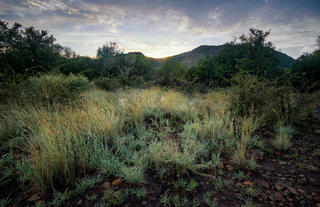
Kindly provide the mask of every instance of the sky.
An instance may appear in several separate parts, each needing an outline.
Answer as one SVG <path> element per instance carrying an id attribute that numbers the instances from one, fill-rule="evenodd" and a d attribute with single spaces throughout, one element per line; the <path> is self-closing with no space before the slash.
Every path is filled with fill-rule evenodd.
<path id="1" fill-rule="evenodd" d="M 63 0 L 0 0 L 0 19 L 10 23 L 18 22 L 24 26 L 33 26 L 38 29 L 44 29 L 53 34 L 59 44 L 70 47 L 78 54 L 88 56 L 95 56 L 98 47 L 108 42 L 116 42 L 124 52 L 140 51 L 147 56 L 157 58 L 170 56 L 191 50 L 201 45 L 219 45 L 229 42 L 247 32 L 252 27 L 264 30 L 272 30 L 268 40 L 274 43 L 275 48 L 295 58 L 306 52 L 311 52 L 315 49 L 316 39 L 320 34 L 320 0 Z"/>

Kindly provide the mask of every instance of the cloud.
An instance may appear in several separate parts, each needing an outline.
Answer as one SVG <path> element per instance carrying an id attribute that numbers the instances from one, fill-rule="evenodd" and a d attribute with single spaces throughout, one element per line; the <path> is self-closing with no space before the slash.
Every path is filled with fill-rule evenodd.
<path id="1" fill-rule="evenodd" d="M 299 56 L 304 51 L 312 51 L 312 45 L 320 32 L 319 17 L 320 4 L 313 0 L 306 0 L 305 4 L 294 1 L 285 0 L 281 1 L 250 1 L 230 0 L 220 1 L 200 0 L 196 1 L 190 0 L 109 0 L 1 0 L 0 5 L 0 17 L 11 23 L 17 21 L 26 26 L 34 25 L 38 28 L 47 29 L 54 35 L 61 44 L 69 46 L 82 55 L 94 55 L 98 46 L 110 41 L 114 41 L 127 51 L 141 51 L 149 56 L 169 56 L 192 49 L 202 44 L 218 45 L 230 41 L 235 37 L 247 32 L 250 27 L 254 27 L 266 30 L 272 29 L 270 39 L 280 49 L 295 57 Z"/>

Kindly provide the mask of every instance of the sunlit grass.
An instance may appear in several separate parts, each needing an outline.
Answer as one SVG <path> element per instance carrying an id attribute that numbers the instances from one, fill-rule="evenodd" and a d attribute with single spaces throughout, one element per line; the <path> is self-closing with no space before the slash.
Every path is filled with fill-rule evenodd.
<path id="1" fill-rule="evenodd" d="M 7 106 L 5 116 L 1 117 L 0 137 L 3 146 L 16 145 L 24 155 L 19 164 L 21 180 L 31 179 L 32 183 L 40 190 L 45 192 L 59 188 L 67 188 L 76 184 L 80 178 L 93 172 L 111 175 L 130 183 L 137 184 L 144 182 L 145 170 L 154 170 L 160 179 L 170 179 L 170 176 L 187 176 L 191 173 L 200 173 L 206 169 L 218 167 L 221 154 L 226 154 L 241 165 L 247 161 L 248 140 L 253 132 L 257 127 L 257 121 L 251 117 L 238 120 L 228 109 L 227 95 L 223 91 L 213 92 L 204 95 L 196 94 L 189 96 L 173 90 L 165 91 L 159 88 L 121 90 L 114 92 L 107 92 L 96 89 L 84 92 L 81 99 L 68 104 L 54 103 L 49 107 L 32 104 Z"/>

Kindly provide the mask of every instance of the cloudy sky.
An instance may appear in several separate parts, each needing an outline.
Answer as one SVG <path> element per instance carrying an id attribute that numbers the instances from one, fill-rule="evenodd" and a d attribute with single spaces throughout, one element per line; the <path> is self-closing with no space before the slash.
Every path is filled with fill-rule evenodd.
<path id="1" fill-rule="evenodd" d="M 56 37 L 58 44 L 71 47 L 77 54 L 95 56 L 97 48 L 107 42 L 116 42 L 125 52 L 136 51 L 142 51 L 146 56 L 157 57 L 170 56 L 193 49 L 201 45 L 216 45 L 223 44 L 247 32 L 250 27 L 266 30 L 272 29 L 269 40 L 273 42 L 277 49 L 295 58 L 299 56 L 304 52 L 312 51 L 315 47 L 315 40 L 320 34 L 320 0 L 315 0 L 64 0 L 0 0 L 0 18 L 10 23 L 18 22 L 25 26 L 34 26 L 39 29 L 46 29 Z"/>

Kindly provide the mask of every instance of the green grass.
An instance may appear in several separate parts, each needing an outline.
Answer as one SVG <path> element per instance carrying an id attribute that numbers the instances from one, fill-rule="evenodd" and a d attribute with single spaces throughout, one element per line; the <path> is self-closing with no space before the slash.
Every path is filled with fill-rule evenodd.
<path id="1" fill-rule="evenodd" d="M 248 165 L 252 169 L 256 168 L 255 160 L 249 152 L 252 147 L 263 148 L 263 143 L 252 138 L 254 132 L 260 125 L 260 119 L 252 116 L 239 118 L 229 111 L 229 105 L 227 96 L 223 91 L 213 92 L 206 94 L 195 94 L 189 96 L 173 90 L 166 91 L 159 88 L 150 88 L 145 90 L 136 89 L 122 90 L 111 92 L 93 89 L 80 93 L 78 99 L 64 104 L 59 101 L 53 101 L 49 106 L 42 103 L 36 104 L 26 101 L 25 105 L 15 104 L 1 106 L 2 113 L 0 117 L 0 131 L 1 151 L 3 156 L 12 151 L 10 164 L 4 167 L 11 172 L 17 171 L 19 175 L 15 179 L 22 184 L 29 185 L 44 194 L 55 194 L 55 198 L 50 202 L 54 205 L 61 205 L 68 200 L 92 187 L 99 181 L 89 177 L 93 174 L 99 174 L 104 177 L 120 178 L 128 185 L 135 186 L 135 190 L 127 191 L 115 191 L 111 189 L 106 191 L 103 198 L 116 205 L 125 201 L 127 196 L 134 195 L 139 201 L 147 195 L 147 191 L 142 188 L 147 174 L 151 172 L 162 182 L 174 183 L 175 187 L 191 193 L 195 193 L 199 185 L 193 176 L 202 175 L 212 177 L 212 173 L 223 173 L 220 168 L 220 156 L 228 157 L 240 166 Z M 171 198 L 163 195 L 161 201 L 164 206 L 187 204 L 193 206 L 201 206 L 202 202 L 196 199 L 188 201 L 184 198 Z M 213 185 L 216 191 L 222 191 L 228 184 L 220 178 L 213 181 Z M 215 206 L 215 202 L 207 198 L 206 205 Z"/>
<path id="2" fill-rule="evenodd" d="M 274 147 L 278 150 L 282 151 L 286 151 L 290 148 L 291 144 L 291 138 L 294 132 L 294 131 L 291 127 L 287 126 L 281 126 L 276 129 L 276 137 L 273 141 L 272 143 Z"/>

